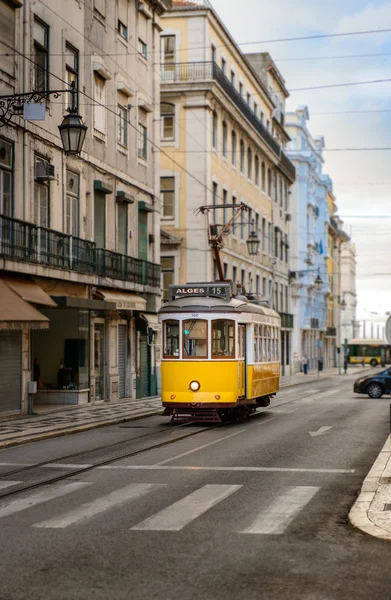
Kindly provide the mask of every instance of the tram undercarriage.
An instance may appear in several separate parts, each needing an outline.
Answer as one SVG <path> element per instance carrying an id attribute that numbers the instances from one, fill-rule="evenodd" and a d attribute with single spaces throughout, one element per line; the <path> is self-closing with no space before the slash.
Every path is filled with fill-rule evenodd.
<path id="1" fill-rule="evenodd" d="M 273 396 L 264 396 L 256 399 L 238 401 L 237 405 L 211 404 L 203 404 L 198 403 L 190 404 L 179 403 L 166 405 L 163 416 L 171 416 L 171 422 L 176 423 L 215 423 L 232 422 L 242 420 L 248 417 L 260 407 L 268 407 Z"/>

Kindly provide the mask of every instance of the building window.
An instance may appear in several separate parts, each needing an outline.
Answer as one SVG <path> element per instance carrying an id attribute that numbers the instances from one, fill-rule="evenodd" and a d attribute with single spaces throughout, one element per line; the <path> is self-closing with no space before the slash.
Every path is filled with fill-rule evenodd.
<path id="1" fill-rule="evenodd" d="M 281 177 L 280 179 L 280 190 L 279 188 L 280 196 L 280 206 L 283 207 L 283 181 Z"/>
<path id="2" fill-rule="evenodd" d="M 224 279 L 227 279 L 228 275 L 228 265 L 225 261 L 223 264 L 223 271 Z"/>
<path id="3" fill-rule="evenodd" d="M 284 259 L 284 245 L 285 247 L 283 235 L 281 232 L 280 239 L 280 260 L 283 261 Z"/>
<path id="4" fill-rule="evenodd" d="M 278 177 L 276 172 L 274 172 L 274 200 L 277 204 L 278 200 Z"/>
<path id="5" fill-rule="evenodd" d="M 117 139 L 118 143 L 125 147 L 129 146 L 128 145 L 128 113 L 127 108 L 119 104 L 118 104 L 117 127 Z"/>
<path id="6" fill-rule="evenodd" d="M 228 219 L 228 210 L 225 206 L 229 203 L 227 201 L 228 197 L 228 193 L 226 189 L 223 189 L 223 225 L 225 225 L 227 223 Z"/>
<path id="7" fill-rule="evenodd" d="M 260 235 L 260 217 L 258 213 L 256 213 L 255 216 L 255 230 L 258 237 L 259 239 Z"/>
<path id="8" fill-rule="evenodd" d="M 138 156 L 143 159 L 147 160 L 147 127 L 143 124 L 139 122 L 138 146 Z"/>
<path id="9" fill-rule="evenodd" d="M 33 220 L 35 225 L 43 227 L 49 227 L 49 205 L 50 193 L 49 183 L 47 180 L 43 182 L 36 180 L 34 184 L 34 203 Z M 42 158 L 35 156 L 35 168 L 37 171 L 37 165 L 42 162 L 47 170 L 48 161 Z"/>
<path id="10" fill-rule="evenodd" d="M 285 310 L 288 314 L 289 312 L 289 305 L 288 292 L 288 286 L 285 286 Z"/>
<path id="11" fill-rule="evenodd" d="M 126 40 L 128 40 L 128 29 L 127 27 L 122 21 L 118 20 L 118 24 L 117 26 L 119 35 Z"/>
<path id="12" fill-rule="evenodd" d="M 232 271 L 232 281 L 235 283 L 237 283 L 237 267 L 235 266 L 233 266 Z"/>
<path id="13" fill-rule="evenodd" d="M 270 199 L 272 195 L 272 173 L 270 168 L 269 168 L 267 173 L 268 175 L 267 188 L 268 186 L 268 195 Z"/>
<path id="14" fill-rule="evenodd" d="M 140 37 L 138 40 L 138 51 L 146 60 L 147 58 L 147 45 Z"/>
<path id="15" fill-rule="evenodd" d="M 267 281 L 265 277 L 263 277 L 262 284 L 262 294 L 264 298 L 266 298 L 267 292 Z"/>
<path id="16" fill-rule="evenodd" d="M 66 79 L 69 87 L 75 86 L 74 87 L 78 92 L 79 82 L 79 54 L 77 50 L 72 46 L 66 42 L 65 58 L 66 74 Z M 78 106 L 78 94 L 75 97 L 76 102 L 76 106 Z M 71 106 L 70 102 L 69 109 Z"/>
<path id="17" fill-rule="evenodd" d="M 241 98 L 243 98 L 243 84 L 241 81 L 239 84 L 239 93 Z"/>
<path id="18" fill-rule="evenodd" d="M 264 120 L 265 116 L 263 112 L 264 111 L 261 111 L 260 116 L 260 120 L 262 125 L 264 125 Z"/>
<path id="19" fill-rule="evenodd" d="M 78 237 L 79 235 L 79 197 L 80 193 L 79 176 L 77 173 L 67 170 L 66 175 L 66 195 L 65 218 L 65 233 Z"/>
<path id="20" fill-rule="evenodd" d="M 162 286 L 163 290 L 163 301 L 167 302 L 169 298 L 168 292 L 170 285 L 174 285 L 175 281 L 175 257 L 161 257 Z"/>
<path id="21" fill-rule="evenodd" d="M 233 193 L 232 198 L 232 205 L 236 205 L 237 203 L 237 199 L 235 195 Z M 232 228 L 232 232 L 234 236 L 236 235 L 235 230 L 235 223 Z M 232 218 L 235 214 L 236 208 L 233 207 L 232 210 Z"/>
<path id="22" fill-rule="evenodd" d="M 0 214 L 11 217 L 13 213 L 12 199 L 13 181 L 13 145 L 10 143 L 0 138 Z"/>
<path id="23" fill-rule="evenodd" d="M 123 255 L 127 255 L 128 235 L 128 203 L 117 203 L 117 252 Z"/>
<path id="24" fill-rule="evenodd" d="M 241 173 L 244 173 L 245 165 L 245 148 L 243 140 L 240 140 L 240 169 Z"/>
<path id="25" fill-rule="evenodd" d="M 248 91 L 247 93 L 247 105 L 250 106 L 251 104 L 251 95 Z"/>
<path id="26" fill-rule="evenodd" d="M 170 139 L 171 141 L 175 139 L 175 130 L 174 126 L 175 122 L 175 104 L 163 103 L 161 105 L 161 139 L 165 141 Z"/>
<path id="27" fill-rule="evenodd" d="M 251 235 L 253 226 L 252 221 L 253 217 L 252 216 L 252 210 L 250 207 L 248 210 L 248 236 L 250 236 Z"/>
<path id="28" fill-rule="evenodd" d="M 258 106 L 257 102 L 254 101 L 254 113 L 257 118 L 258 116 Z"/>
<path id="29" fill-rule="evenodd" d="M 236 85 L 236 75 L 234 71 L 232 69 L 231 72 L 231 84 L 235 89 Z"/>
<path id="30" fill-rule="evenodd" d="M 95 11 L 103 18 L 105 18 L 106 12 L 106 0 L 94 0 L 94 11 Z"/>
<path id="31" fill-rule="evenodd" d="M 241 213 L 240 227 L 241 231 L 241 240 L 245 240 L 245 222 L 246 224 L 245 217 L 245 210 L 242 210 Z"/>
<path id="32" fill-rule="evenodd" d="M 161 177 L 160 182 L 161 197 L 162 209 L 162 219 L 175 219 L 175 177 Z"/>
<path id="33" fill-rule="evenodd" d="M 280 311 L 283 312 L 284 310 L 284 287 L 282 283 L 280 286 Z"/>
<path id="34" fill-rule="evenodd" d="M 261 168 L 262 174 L 261 172 L 262 184 L 262 191 L 265 192 L 266 190 L 266 166 L 264 162 L 262 162 L 262 166 Z"/>
<path id="35" fill-rule="evenodd" d="M 175 61 L 175 49 L 176 43 L 175 36 L 173 35 L 171 36 L 162 36 L 161 40 L 162 50 L 162 64 L 164 69 L 164 73 L 173 73 L 174 69 Z"/>
<path id="36" fill-rule="evenodd" d="M 260 295 L 260 276 L 258 275 L 256 275 L 256 294 L 259 295 Z"/>
<path id="37" fill-rule="evenodd" d="M 268 232 L 269 250 L 269 255 L 271 256 L 273 252 L 273 238 L 272 229 L 272 225 L 269 221 L 268 226 Z"/>
<path id="38" fill-rule="evenodd" d="M 231 156 L 232 154 L 232 165 L 236 165 L 237 159 L 237 137 L 235 131 L 232 131 L 231 139 L 232 151 Z"/>
<path id="39" fill-rule="evenodd" d="M 262 218 L 262 251 L 265 252 L 266 250 L 266 222 L 265 218 Z"/>
<path id="40" fill-rule="evenodd" d="M 218 61 L 216 60 L 217 58 L 216 48 L 212 43 L 211 48 L 211 59 L 212 63 L 216 63 Z"/>
<path id="41" fill-rule="evenodd" d="M 285 204 L 285 210 L 287 211 L 289 210 L 288 197 L 289 193 L 288 191 L 288 187 L 286 183 L 284 185 Z"/>
<path id="42" fill-rule="evenodd" d="M 288 236 L 289 235 L 285 234 L 285 262 L 288 263 L 288 255 L 289 249 Z"/>
<path id="43" fill-rule="evenodd" d="M 246 275 L 245 270 L 246 269 L 241 269 L 241 285 L 244 286 L 245 286 Z"/>
<path id="44" fill-rule="evenodd" d="M 215 150 L 219 149 L 218 148 L 218 116 L 216 111 L 213 112 L 212 121 L 212 145 Z"/>
<path id="45" fill-rule="evenodd" d="M 223 156 L 227 158 L 228 152 L 228 129 L 227 124 L 224 120 L 223 122 L 222 129 L 222 148 Z"/>
<path id="46" fill-rule="evenodd" d="M 49 90 L 49 27 L 39 19 L 35 18 L 34 21 L 34 27 L 33 31 L 34 37 L 34 56 L 33 87 L 34 91 L 38 91 Z"/>
<path id="47" fill-rule="evenodd" d="M 279 254 L 278 245 L 278 231 L 275 230 L 274 243 L 274 254 L 275 258 L 278 258 Z"/>
<path id="48" fill-rule="evenodd" d="M 272 300 L 272 280 L 269 280 L 269 288 L 268 292 L 269 296 L 269 299 Z"/>
<path id="49" fill-rule="evenodd" d="M 251 180 L 252 178 L 252 152 L 251 148 L 248 148 L 247 155 L 247 161 L 248 175 L 248 179 Z"/>
<path id="50" fill-rule="evenodd" d="M 259 160 L 258 155 L 255 155 L 255 185 L 259 187 L 260 181 L 260 177 Z"/>
<path id="51" fill-rule="evenodd" d="M 274 308 L 277 312 L 279 310 L 278 297 L 278 284 L 277 281 L 274 285 Z"/>
<path id="52" fill-rule="evenodd" d="M 212 196 L 213 194 L 212 200 L 213 206 L 216 207 L 218 206 L 218 184 L 215 182 L 213 182 L 212 189 L 213 191 Z M 216 224 L 217 222 L 217 210 L 213 210 L 213 223 Z"/>
<path id="53" fill-rule="evenodd" d="M 104 136 L 106 132 L 106 96 L 105 79 L 95 72 L 94 75 L 94 104 L 93 108 L 94 112 L 94 133 L 100 134 Z"/>
<path id="54" fill-rule="evenodd" d="M 221 69 L 224 75 L 226 74 L 226 61 L 223 57 L 221 60 Z"/>

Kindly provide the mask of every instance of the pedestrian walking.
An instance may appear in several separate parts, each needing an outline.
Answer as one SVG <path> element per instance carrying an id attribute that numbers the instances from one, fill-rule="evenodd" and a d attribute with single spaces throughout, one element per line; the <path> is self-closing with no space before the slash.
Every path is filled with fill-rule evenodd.
<path id="1" fill-rule="evenodd" d="M 308 373 L 308 369 L 309 363 L 308 358 L 306 354 L 305 353 L 302 359 L 302 363 L 303 369 L 304 374 L 307 375 Z"/>

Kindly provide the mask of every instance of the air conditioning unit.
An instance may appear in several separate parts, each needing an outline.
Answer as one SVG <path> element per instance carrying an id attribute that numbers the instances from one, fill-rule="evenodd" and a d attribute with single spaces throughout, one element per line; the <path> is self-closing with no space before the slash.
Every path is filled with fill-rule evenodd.
<path id="1" fill-rule="evenodd" d="M 35 179 L 43 181 L 50 180 L 55 180 L 55 168 L 52 164 L 45 162 L 37 161 L 35 165 Z"/>

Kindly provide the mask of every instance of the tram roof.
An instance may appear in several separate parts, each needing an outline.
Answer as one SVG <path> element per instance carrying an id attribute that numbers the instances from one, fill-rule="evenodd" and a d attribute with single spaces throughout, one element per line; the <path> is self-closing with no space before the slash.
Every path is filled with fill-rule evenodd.
<path id="1" fill-rule="evenodd" d="M 193 297 L 179 298 L 167 303 L 162 306 L 159 312 L 160 314 L 178 312 L 222 312 L 245 313 L 251 313 L 278 318 L 280 318 L 279 314 L 273 310 L 263 306 L 258 305 L 240 298 L 233 298 L 228 302 L 220 298 L 212 297 Z"/>

